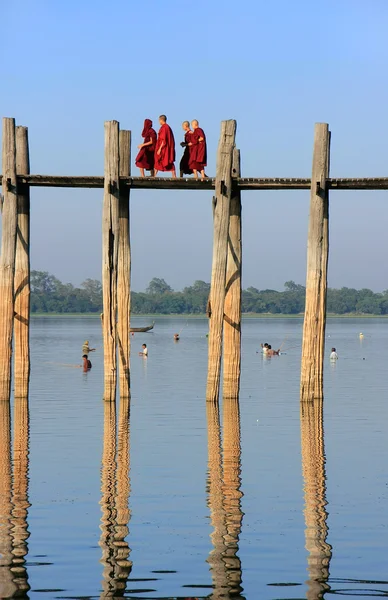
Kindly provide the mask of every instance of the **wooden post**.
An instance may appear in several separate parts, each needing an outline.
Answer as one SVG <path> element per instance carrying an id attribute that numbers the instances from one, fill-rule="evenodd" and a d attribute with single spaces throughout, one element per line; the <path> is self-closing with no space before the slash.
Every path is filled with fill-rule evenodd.
<path id="1" fill-rule="evenodd" d="M 325 457 L 323 420 L 323 400 L 320 399 L 313 403 L 301 403 L 300 411 L 302 465 L 304 482 L 305 514 L 305 546 L 308 553 L 308 570 L 309 574 L 308 589 L 306 596 L 308 600 L 315 600 L 324 596 L 330 589 L 328 582 L 329 578 L 329 569 L 332 552 L 332 546 L 327 542 L 328 530 L 327 521 L 328 515 L 327 511 Z"/>
<path id="2" fill-rule="evenodd" d="M 224 350 L 223 373 L 223 399 L 233 398 L 237 399 L 239 394 L 241 363 L 241 270 L 242 248 L 241 209 L 241 194 L 237 186 L 233 186 L 230 210 L 228 248 L 226 282 L 226 291 L 224 313 Z M 240 177 L 240 151 L 234 148 L 233 157 L 233 178 Z"/>
<path id="3" fill-rule="evenodd" d="M 119 371 L 120 393 L 121 398 L 128 398 L 130 394 L 130 277 L 131 263 L 130 240 L 129 205 L 130 190 L 128 186 L 120 186 L 119 213 L 119 236 L 118 259 L 118 324 L 117 328 L 119 353 Z M 120 176 L 130 176 L 131 132 L 122 130 L 119 135 L 120 169 Z"/>
<path id="4" fill-rule="evenodd" d="M 19 185 L 17 203 L 18 217 L 14 286 L 15 300 L 14 347 L 14 397 L 19 398 L 27 398 L 28 394 L 30 370 L 29 337 L 30 315 L 30 194 L 29 185 Z M 27 127 L 16 127 L 16 168 L 17 174 L 30 174 L 28 131 Z"/>
<path id="5" fill-rule="evenodd" d="M 329 245 L 329 229 L 328 225 L 329 203 L 329 194 L 326 183 L 329 173 L 330 131 L 327 124 L 317 123 L 315 128 L 309 223 L 307 258 L 306 301 L 303 334 L 301 376 L 301 401 L 310 401 L 323 397 L 323 371 L 325 340 L 327 282 L 327 269 Z"/>
<path id="6" fill-rule="evenodd" d="M 103 317 L 102 321 L 103 329 L 104 355 L 104 401 L 115 401 L 116 395 L 117 347 L 117 274 L 118 252 L 119 222 L 119 123 L 115 121 L 106 121 L 105 126 L 105 151 L 104 184 L 103 219 L 102 262 L 103 306 Z"/>
<path id="7" fill-rule="evenodd" d="M 212 402 L 218 402 L 219 395 L 224 311 L 228 246 L 228 240 L 230 209 L 230 205 L 232 194 L 232 168 L 236 129 L 236 120 L 222 121 L 221 128 L 221 134 L 218 149 L 215 189 L 214 230 L 211 285 L 209 306 L 208 370 L 206 400 Z"/>
<path id="8" fill-rule="evenodd" d="M 2 159 L 3 191 L 2 232 L 0 263 L 0 401 L 9 400 L 11 388 L 12 340 L 13 334 L 14 310 L 14 282 L 17 228 L 17 194 L 15 122 L 14 118 L 3 118 L 3 127 Z"/>

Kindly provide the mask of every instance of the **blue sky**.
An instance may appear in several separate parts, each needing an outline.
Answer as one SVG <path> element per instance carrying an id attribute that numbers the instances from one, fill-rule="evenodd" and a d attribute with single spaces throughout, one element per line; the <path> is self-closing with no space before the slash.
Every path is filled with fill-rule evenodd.
<path id="1" fill-rule="evenodd" d="M 243 176 L 310 177 L 314 122 L 329 122 L 332 133 L 331 176 L 388 176 L 387 122 L 388 84 L 384 75 L 388 58 L 387 29 L 388 5 L 385 0 L 327 0 L 323 4 L 303 0 L 266 2 L 249 0 L 184 3 L 176 1 L 133 3 L 124 0 L 51 2 L 22 0 L 4 5 L 1 64 L 2 79 L 1 116 L 14 116 L 19 124 L 29 127 L 32 172 L 48 174 L 103 174 L 103 122 L 114 118 L 133 133 L 134 143 L 139 143 L 143 120 L 166 113 L 179 143 L 182 120 L 197 118 L 208 135 L 209 175 L 214 173 L 220 120 L 234 117 L 238 122 L 237 143 L 241 151 Z M 152 276 L 163 277 L 177 290 L 197 279 L 210 279 L 212 236 L 211 193 L 202 192 L 135 191 L 131 194 L 133 289 L 144 289 Z M 51 271 L 61 279 L 77 284 L 88 277 L 101 278 L 101 191 L 41 189 L 32 189 L 32 268 Z M 244 287 L 280 288 L 289 278 L 304 284 L 309 195 L 307 191 L 246 192 L 243 196 Z M 336 192 L 331 195 L 331 243 L 329 282 L 332 286 L 370 287 L 378 291 L 388 287 L 381 259 L 388 255 L 388 192 Z"/>

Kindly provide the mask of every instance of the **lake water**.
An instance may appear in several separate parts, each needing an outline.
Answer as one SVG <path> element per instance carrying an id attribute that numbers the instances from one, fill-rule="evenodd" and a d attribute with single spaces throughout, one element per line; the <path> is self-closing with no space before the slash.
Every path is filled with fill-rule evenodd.
<path id="1" fill-rule="evenodd" d="M 239 416 L 237 403 L 220 404 L 220 414 L 205 402 L 207 354 L 206 319 L 157 318 L 154 332 L 132 336 L 132 396 L 130 404 L 118 403 L 117 411 L 102 401 L 103 359 L 99 318 L 33 318 L 31 329 L 32 371 L 29 407 L 29 461 L 26 448 L 28 414 L 24 403 L 12 409 L 12 427 L 16 422 L 19 435 L 14 436 L 12 485 L 7 408 L 0 405 L 0 597 L 59 598 L 166 598 L 317 599 L 332 593 L 350 597 L 388 596 L 388 392 L 387 373 L 388 321 L 380 319 L 332 319 L 328 320 L 323 421 L 320 407 L 300 409 L 298 392 L 302 321 L 298 319 L 248 319 L 243 322 L 242 373 Z M 90 355 L 94 369 L 87 374 L 68 365 L 79 364 L 84 339 L 98 350 Z M 265 340 L 286 353 L 266 360 L 257 350 Z M 336 346 L 340 359 L 333 365 L 328 359 L 330 347 Z M 150 349 L 147 361 L 136 354 L 145 341 Z M 173 343 L 173 334 L 181 329 L 181 342 Z M 134 318 L 133 325 L 147 324 L 147 319 Z"/>

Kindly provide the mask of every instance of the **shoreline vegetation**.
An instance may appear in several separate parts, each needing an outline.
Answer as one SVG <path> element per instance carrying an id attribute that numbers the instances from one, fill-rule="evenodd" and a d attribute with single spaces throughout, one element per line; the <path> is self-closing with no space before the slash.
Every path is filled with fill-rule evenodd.
<path id="1" fill-rule="evenodd" d="M 99 318 L 102 311 L 102 286 L 100 281 L 88 279 L 78 287 L 63 283 L 48 272 L 31 271 L 31 312 L 33 316 L 94 316 Z M 198 280 L 181 291 L 174 291 L 163 279 L 153 278 L 144 292 L 131 292 L 131 315 L 146 318 L 158 316 L 182 316 L 186 318 L 205 317 L 210 288 L 210 283 Z M 242 291 L 242 311 L 244 319 L 255 318 L 303 318 L 305 301 L 305 287 L 289 280 L 284 285 L 284 290 L 280 291 L 268 289 L 262 290 L 250 287 Z M 388 317 L 388 290 L 378 293 L 368 289 L 341 288 L 328 290 L 327 309 L 327 317 L 359 318 Z"/>

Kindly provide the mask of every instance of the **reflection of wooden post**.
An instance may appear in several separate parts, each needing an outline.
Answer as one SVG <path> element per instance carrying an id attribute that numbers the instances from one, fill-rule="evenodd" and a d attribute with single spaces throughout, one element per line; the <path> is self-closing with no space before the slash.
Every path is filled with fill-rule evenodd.
<path id="1" fill-rule="evenodd" d="M 241 483 L 241 456 L 239 399 L 223 399 L 223 474 L 224 481 L 223 490 L 226 525 L 225 552 L 224 560 L 227 574 L 229 593 L 231 597 L 235 597 L 242 592 L 242 576 L 241 561 L 237 554 L 238 550 L 239 536 L 241 532 L 243 514 L 241 508 L 241 498 L 243 494 L 240 489 Z"/>
<path id="2" fill-rule="evenodd" d="M 3 194 L 2 227 L 0 263 L 0 401 L 9 400 L 10 396 L 11 382 L 12 347 L 14 316 L 14 282 L 16 247 L 17 223 L 17 190 L 16 167 L 16 151 L 15 120 L 11 118 L 3 118 L 2 166 L 2 172 L 3 178 L 2 182 Z"/>
<path id="3" fill-rule="evenodd" d="M 231 200 L 230 212 L 227 265 L 226 284 L 226 291 L 224 311 L 224 350 L 223 373 L 223 398 L 238 398 L 239 391 L 241 364 L 241 271 L 242 247 L 241 210 L 241 193 L 238 188 L 234 187 Z M 233 178 L 240 177 L 240 151 L 234 148 L 233 157 Z"/>
<path id="4" fill-rule="evenodd" d="M 104 180 L 103 225 L 102 257 L 103 263 L 102 273 L 103 295 L 103 318 L 102 322 L 103 328 L 104 354 L 104 401 L 114 401 L 116 394 L 117 339 L 117 330 L 116 326 L 117 314 L 117 272 L 119 225 L 119 125 L 117 121 L 107 121 L 105 125 L 105 157 Z"/>
<path id="5" fill-rule="evenodd" d="M 106 598 L 114 596 L 115 586 L 114 573 L 115 569 L 114 534 L 113 529 L 114 525 L 115 513 L 116 481 L 116 410 L 115 403 L 104 403 L 104 437 L 101 476 L 101 490 L 102 496 L 100 501 L 102 514 L 101 521 L 101 534 L 99 544 L 102 550 L 102 557 L 100 562 L 103 564 L 103 577 L 101 598 Z"/>
<path id="6" fill-rule="evenodd" d="M 222 473 L 221 440 L 219 410 L 218 403 L 207 403 L 208 451 L 208 478 L 207 482 L 208 504 L 210 511 L 210 517 L 213 530 L 210 537 L 211 537 L 213 548 L 210 553 L 208 558 L 208 562 L 210 566 L 214 590 L 214 598 L 218 598 L 220 590 L 226 592 L 227 588 L 227 578 L 223 558 L 223 554 L 225 550 L 224 539 L 226 533 L 222 486 Z"/>
<path id="7" fill-rule="evenodd" d="M 214 210 L 214 227 L 213 250 L 212 269 L 209 312 L 208 369 L 206 400 L 212 402 L 218 402 L 219 394 L 222 346 L 226 274 L 227 263 L 230 204 L 232 193 L 232 166 L 236 129 L 236 124 L 234 120 L 222 121 L 220 139 L 218 148 L 216 178 L 216 204 Z"/>
<path id="8" fill-rule="evenodd" d="M 30 311 L 30 195 L 29 186 L 19 184 L 17 204 L 18 204 L 18 218 L 14 287 L 15 293 L 15 308 L 14 341 L 15 345 L 14 372 L 15 387 L 14 392 L 15 398 L 27 398 L 28 393 L 30 370 L 29 341 Z M 30 174 L 28 135 L 28 129 L 24 127 L 16 127 L 16 164 L 17 174 Z"/>
<path id="9" fill-rule="evenodd" d="M 13 530 L 12 534 L 13 540 L 13 565 L 14 581 L 18 590 L 19 595 L 25 594 L 30 588 L 28 583 L 27 570 L 25 564 L 28 551 L 27 540 L 29 536 L 27 520 L 28 512 L 30 505 L 28 498 L 28 476 L 29 454 L 29 410 L 27 398 L 16 398 L 14 410 L 14 440 L 13 463 L 14 467 L 13 476 L 13 507 L 12 518 Z"/>
<path id="10" fill-rule="evenodd" d="M 119 237 L 118 260 L 118 331 L 119 365 L 120 398 L 129 397 L 130 393 L 130 280 L 131 262 L 130 239 L 130 215 L 129 206 L 130 188 L 127 186 L 120 186 L 119 215 Z M 120 133 L 119 141 L 120 145 L 120 176 L 130 176 L 131 132 L 122 130 Z"/>
<path id="11" fill-rule="evenodd" d="M 332 548 L 326 541 L 328 533 L 327 518 L 326 484 L 323 415 L 323 401 L 319 400 L 315 403 L 301 403 L 301 431 L 302 463 L 304 482 L 305 504 L 305 519 L 306 527 L 305 531 L 306 549 L 309 553 L 308 560 L 308 568 L 309 574 L 307 600 L 320 600 L 329 588 L 328 582 L 330 561 L 332 553 Z"/>
<path id="12" fill-rule="evenodd" d="M 12 536 L 11 513 L 12 509 L 11 498 L 11 483 L 12 479 L 11 462 L 11 445 L 10 422 L 10 402 L 0 402 L 0 483 L 1 487 L 0 492 L 0 592 L 2 598 L 9 598 L 13 597 L 17 590 L 11 568 L 13 556 L 12 553 Z"/>
<path id="13" fill-rule="evenodd" d="M 327 285 L 327 269 L 329 245 L 328 234 L 329 194 L 326 183 L 329 173 L 330 132 L 327 124 L 317 123 L 315 127 L 313 162 L 311 185 L 310 210 L 308 238 L 306 290 L 306 300 L 303 335 L 301 375 L 301 401 L 308 401 L 321 398 L 323 394 L 323 372 L 325 337 Z"/>
<path id="14" fill-rule="evenodd" d="M 129 530 L 128 526 L 130 518 L 129 500 L 130 492 L 130 398 L 120 398 L 119 426 L 118 435 L 117 472 L 116 518 L 115 537 L 114 543 L 116 550 L 116 567 L 115 578 L 117 582 L 117 589 L 124 595 L 127 580 L 132 569 L 132 561 L 129 560 L 130 553 L 130 549 L 125 539 L 128 536 Z"/>

